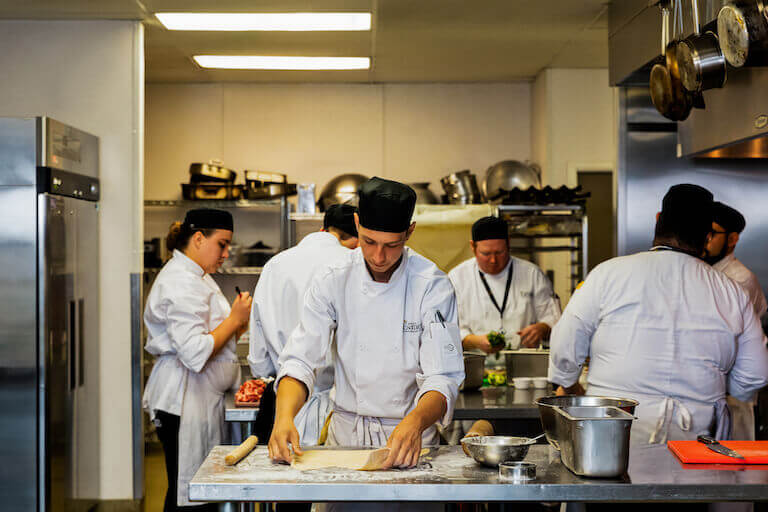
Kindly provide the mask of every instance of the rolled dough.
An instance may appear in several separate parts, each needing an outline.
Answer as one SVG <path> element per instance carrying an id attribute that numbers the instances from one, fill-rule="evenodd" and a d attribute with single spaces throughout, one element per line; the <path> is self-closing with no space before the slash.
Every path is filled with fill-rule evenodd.
<path id="1" fill-rule="evenodd" d="M 300 456 L 294 455 L 292 467 L 301 471 L 328 468 L 338 468 L 365 471 L 381 470 L 389 454 L 389 448 L 380 448 L 378 449 L 344 450 L 325 449 L 321 450 L 307 450 Z M 430 450 L 426 448 L 421 451 L 420 456 L 426 453 Z"/>

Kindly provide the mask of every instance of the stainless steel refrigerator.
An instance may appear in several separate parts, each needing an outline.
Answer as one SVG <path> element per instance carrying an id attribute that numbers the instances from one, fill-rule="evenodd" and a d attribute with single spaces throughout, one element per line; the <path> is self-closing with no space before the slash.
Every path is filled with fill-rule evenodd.
<path id="1" fill-rule="evenodd" d="M 98 498 L 99 488 L 99 201 L 99 138 L 46 117 L 32 118 L 0 118 L 0 324 L 0 509 L 7 511 L 58 511 L 82 509 Z"/>

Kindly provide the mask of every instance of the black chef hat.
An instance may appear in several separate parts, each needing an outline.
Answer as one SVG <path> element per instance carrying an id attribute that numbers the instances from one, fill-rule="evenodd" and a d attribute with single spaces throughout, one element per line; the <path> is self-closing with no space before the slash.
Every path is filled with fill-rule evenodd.
<path id="1" fill-rule="evenodd" d="M 713 194 L 705 188 L 692 184 L 679 184 L 671 187 L 663 198 L 661 211 L 656 227 L 656 237 L 673 237 L 697 252 L 701 251 L 706 242 L 706 238 L 711 229 L 713 209 Z"/>
<path id="2" fill-rule="evenodd" d="M 488 216 L 480 219 L 475 222 L 472 227 L 472 240 L 476 242 L 484 240 L 499 239 L 508 240 L 508 226 L 507 222 L 500 218 L 492 216 Z"/>
<path id="3" fill-rule="evenodd" d="M 233 231 L 233 218 L 230 212 L 222 210 L 214 209 L 201 208 L 187 211 L 184 222 L 193 232 L 204 229 L 219 229 Z"/>
<path id="4" fill-rule="evenodd" d="M 746 223 L 745 219 L 740 212 L 733 208 L 720 202 L 714 202 L 713 207 L 713 221 L 723 227 L 726 231 L 731 232 L 741 233 L 745 227 Z"/>
<path id="5" fill-rule="evenodd" d="M 416 194 L 412 188 L 401 183 L 376 177 L 373 177 L 361 185 L 359 189 L 359 217 L 361 226 L 371 230 L 398 233 L 404 232 L 409 228 L 415 207 Z"/>
<path id="6" fill-rule="evenodd" d="M 324 216 L 323 228 L 327 230 L 330 227 L 338 228 L 349 235 L 356 237 L 358 236 L 353 214 L 357 211 L 357 208 L 348 204 L 334 204 L 327 209 Z"/>

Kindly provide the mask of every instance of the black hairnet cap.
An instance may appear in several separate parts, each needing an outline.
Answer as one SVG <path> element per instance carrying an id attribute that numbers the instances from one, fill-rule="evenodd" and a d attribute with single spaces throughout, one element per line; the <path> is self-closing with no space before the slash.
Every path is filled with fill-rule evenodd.
<path id="1" fill-rule="evenodd" d="M 410 225 L 416 202 L 416 193 L 411 187 L 395 181 L 374 177 L 361 185 L 359 189 L 359 200 L 358 213 L 361 226 L 371 230 L 395 233 L 400 233 L 406 231 Z"/>
<path id="2" fill-rule="evenodd" d="M 720 202 L 715 202 L 713 205 L 713 221 L 723 227 L 725 231 L 732 232 L 741 233 L 746 225 L 745 219 L 740 212 L 733 208 Z"/>
<path id="3" fill-rule="evenodd" d="M 323 228 L 327 230 L 330 226 L 339 229 L 344 232 L 355 237 L 358 236 L 353 214 L 358 210 L 354 206 L 346 204 L 334 204 L 327 209 L 324 216 Z"/>
<path id="4" fill-rule="evenodd" d="M 713 196 L 711 192 L 701 186 L 690 184 L 679 184 L 671 187 L 663 198 L 661 211 L 659 220 L 668 234 L 672 234 L 680 240 L 697 249 L 699 245 L 705 242 L 707 233 L 711 231 L 713 203 Z"/>
<path id="5" fill-rule="evenodd" d="M 476 242 L 485 240 L 498 239 L 508 240 L 508 226 L 507 222 L 500 218 L 492 216 L 488 216 L 480 219 L 475 222 L 472 227 L 472 240 Z"/>
<path id="6" fill-rule="evenodd" d="M 187 211 L 184 222 L 193 231 L 204 229 L 219 229 L 233 231 L 233 218 L 230 212 L 216 209 L 201 208 Z"/>

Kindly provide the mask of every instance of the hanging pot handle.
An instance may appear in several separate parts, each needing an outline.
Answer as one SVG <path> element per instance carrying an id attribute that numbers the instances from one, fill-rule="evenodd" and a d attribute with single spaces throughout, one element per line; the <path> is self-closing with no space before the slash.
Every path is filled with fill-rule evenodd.
<path id="1" fill-rule="evenodd" d="M 698 5 L 698 0 L 691 0 L 692 10 L 693 31 L 696 36 L 700 36 L 700 21 Z"/>

